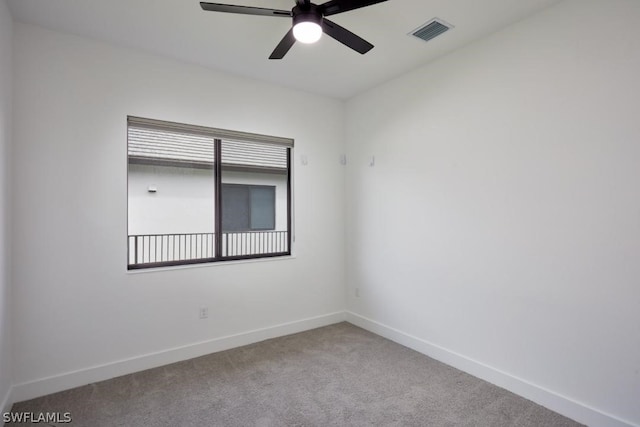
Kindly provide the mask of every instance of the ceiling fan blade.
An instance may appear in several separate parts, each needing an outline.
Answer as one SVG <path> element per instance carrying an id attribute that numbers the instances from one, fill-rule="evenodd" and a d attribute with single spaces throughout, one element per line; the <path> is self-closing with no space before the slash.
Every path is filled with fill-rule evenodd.
<path id="1" fill-rule="evenodd" d="M 374 47 L 372 44 L 363 39 L 358 36 L 335 23 L 327 19 L 323 19 L 322 24 L 323 32 L 341 43 L 362 54 L 366 53 Z"/>
<path id="2" fill-rule="evenodd" d="M 276 47 L 268 59 L 282 59 L 294 44 L 296 40 L 293 34 L 293 28 L 291 28 Z"/>
<path id="3" fill-rule="evenodd" d="M 273 16 L 292 17 L 292 11 L 262 8 L 245 6 L 200 2 L 201 8 L 206 11 L 222 12 L 252 15 Z"/>
<path id="4" fill-rule="evenodd" d="M 372 5 L 383 2 L 388 0 L 331 0 L 318 6 L 318 10 L 325 16 L 328 16 Z"/>

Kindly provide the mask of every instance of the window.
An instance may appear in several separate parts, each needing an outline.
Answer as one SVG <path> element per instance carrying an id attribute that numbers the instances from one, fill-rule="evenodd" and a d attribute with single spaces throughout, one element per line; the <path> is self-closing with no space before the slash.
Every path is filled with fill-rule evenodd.
<path id="1" fill-rule="evenodd" d="M 267 230 L 275 230 L 275 204 L 276 186 L 233 184 L 222 184 L 222 204 L 223 208 L 222 221 L 222 232 Z"/>
<path id="2" fill-rule="evenodd" d="M 291 254 L 291 185 L 290 162 L 293 141 L 289 139 L 238 132 L 132 117 L 128 117 L 128 269 L 134 269 L 287 255 Z"/>

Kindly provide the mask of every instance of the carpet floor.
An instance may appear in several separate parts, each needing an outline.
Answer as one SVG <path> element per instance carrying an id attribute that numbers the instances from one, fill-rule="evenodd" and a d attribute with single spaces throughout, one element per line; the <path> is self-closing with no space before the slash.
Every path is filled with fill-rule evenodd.
<path id="1" fill-rule="evenodd" d="M 99 426 L 346 426 L 485 426 L 490 427 L 561 426 L 573 427 L 582 425 L 519 396 L 350 324 L 342 323 L 216 353 L 84 386 L 15 404 L 11 412 L 70 412 L 72 424 L 51 423 L 48 425 Z"/>

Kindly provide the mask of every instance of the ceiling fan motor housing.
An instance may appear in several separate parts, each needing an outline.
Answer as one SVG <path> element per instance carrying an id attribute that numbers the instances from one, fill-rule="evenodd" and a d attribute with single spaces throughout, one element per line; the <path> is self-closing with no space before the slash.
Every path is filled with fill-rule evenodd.
<path id="1" fill-rule="evenodd" d="M 317 5 L 309 4 L 308 8 L 303 9 L 299 6 L 295 6 L 292 10 L 293 16 L 293 25 L 303 22 L 310 22 L 315 23 L 321 26 L 322 24 L 323 17 L 321 13 L 318 9 Z"/>

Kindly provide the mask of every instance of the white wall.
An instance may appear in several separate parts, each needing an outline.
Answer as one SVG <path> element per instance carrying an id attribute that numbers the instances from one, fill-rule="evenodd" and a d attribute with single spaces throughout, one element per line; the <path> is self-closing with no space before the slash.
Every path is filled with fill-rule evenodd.
<path id="1" fill-rule="evenodd" d="M 14 260 L 15 354 L 20 356 L 14 365 L 17 400 L 78 384 L 82 379 L 91 380 L 167 362 L 174 356 L 110 363 L 134 357 L 218 339 L 229 345 L 244 342 L 233 335 L 293 322 L 294 326 L 276 329 L 280 332 L 335 321 L 344 310 L 343 189 L 344 171 L 338 160 L 344 145 L 343 102 L 282 88 L 34 27 L 16 23 L 14 34 L 15 67 L 14 178 L 17 185 L 13 200 Z M 126 272 L 127 180 L 126 115 L 294 138 L 296 156 L 303 154 L 310 160 L 307 166 L 294 165 L 295 231 L 294 258 L 137 273 Z M 175 353 L 178 357 L 219 348 L 212 344 L 193 351 L 186 347 Z M 199 307 L 209 307 L 209 320 L 198 320 Z M 266 336 L 261 332 L 247 335 L 252 339 Z"/>
<path id="2" fill-rule="evenodd" d="M 5 405 L 10 405 L 9 394 L 12 383 L 11 368 L 10 323 L 9 312 L 10 306 L 8 262 L 9 253 L 8 236 L 9 229 L 8 225 L 9 211 L 8 169 L 9 165 L 8 158 L 11 137 L 12 109 L 12 19 L 5 0 L 0 0 L 0 412 L 6 410 Z"/>
<path id="3" fill-rule="evenodd" d="M 633 0 L 569 0 L 389 83 L 356 97 L 347 103 L 347 150 L 350 161 L 347 174 L 348 245 L 347 255 L 348 306 L 355 320 L 433 351 L 435 355 L 487 377 L 498 377 L 535 397 L 593 425 L 616 425 L 615 417 L 640 426 L 640 192 L 640 2 Z M 375 155 L 375 167 L 368 167 L 368 156 Z M 598 419 L 598 411 L 613 415 Z"/>
<path id="4" fill-rule="evenodd" d="M 131 164 L 128 168 L 128 235 L 174 233 L 212 233 L 214 226 L 214 177 L 212 169 L 201 169 L 148 165 Z M 153 186 L 158 190 L 152 194 L 148 190 L 148 186 Z"/>

